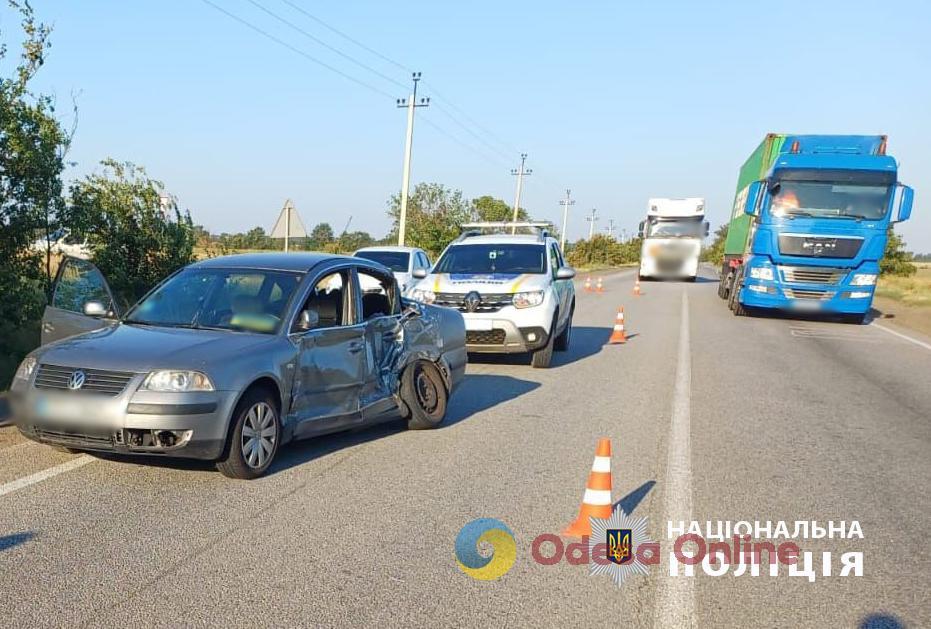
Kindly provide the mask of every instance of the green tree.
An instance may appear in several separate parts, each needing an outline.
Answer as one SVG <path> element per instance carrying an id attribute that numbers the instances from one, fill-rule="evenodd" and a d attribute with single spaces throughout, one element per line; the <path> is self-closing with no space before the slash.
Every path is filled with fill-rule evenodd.
<path id="1" fill-rule="evenodd" d="M 406 244 L 424 249 L 436 257 L 459 233 L 461 224 L 470 220 L 472 216 L 472 208 L 464 198 L 460 190 L 453 190 L 438 183 L 418 183 L 409 198 L 406 227 Z M 400 210 L 400 194 L 393 196 L 389 201 L 388 213 L 393 219 L 392 235 L 397 239 Z"/>
<path id="2" fill-rule="evenodd" d="M 335 237 L 333 229 L 329 223 L 323 222 L 316 225 L 310 232 L 307 245 L 310 250 L 319 251 L 325 250 L 327 245 L 335 241 Z"/>
<path id="3" fill-rule="evenodd" d="M 716 230 L 713 242 L 710 246 L 704 248 L 701 255 L 701 260 L 711 263 L 716 266 L 720 266 L 723 261 L 724 251 L 724 247 L 727 236 L 729 224 L 725 223 Z"/>
<path id="4" fill-rule="evenodd" d="M 0 68 L 10 69 L 9 76 L 0 76 L 0 297 L 0 389 L 5 387 L 21 357 L 38 343 L 38 326 L 44 301 L 51 261 L 46 256 L 45 273 L 38 253 L 29 248 L 37 234 L 48 234 L 54 229 L 61 204 L 63 157 L 70 138 L 55 118 L 54 105 L 50 97 L 33 94 L 29 89 L 30 83 L 44 62 L 49 43 L 50 28 L 36 21 L 32 8 L 26 3 L 8 2 L 19 15 L 23 38 L 18 59 L 9 66 L 3 63 Z M 0 44 L 0 61 L 7 61 L 8 46 Z"/>
<path id="5" fill-rule="evenodd" d="M 493 222 L 512 221 L 513 217 L 513 207 L 501 200 L 488 195 L 476 198 L 472 202 L 472 211 L 474 220 L 482 222 Z M 518 209 L 518 221 L 526 221 L 529 219 L 527 211 L 523 208 Z"/>
<path id="6" fill-rule="evenodd" d="M 70 189 L 70 205 L 67 211 L 68 222 L 87 235 L 95 263 L 107 279 L 112 289 L 124 304 L 134 302 L 164 277 L 193 260 L 194 228 L 188 213 L 181 213 L 160 182 L 149 178 L 143 168 L 131 164 L 108 159 L 102 162 L 103 170 L 74 183 Z"/>
<path id="7" fill-rule="evenodd" d="M 375 239 L 367 232 L 361 231 L 355 231 L 346 233 L 341 235 L 338 241 L 338 251 L 342 253 L 351 253 L 360 248 L 370 246 L 376 243 Z"/>
<path id="8" fill-rule="evenodd" d="M 917 267 L 913 262 L 913 255 L 905 249 L 905 245 L 904 240 L 894 232 L 891 226 L 888 231 L 888 236 L 884 256 L 880 263 L 880 268 L 881 274 L 887 275 L 904 276 L 911 276 L 917 272 Z"/>

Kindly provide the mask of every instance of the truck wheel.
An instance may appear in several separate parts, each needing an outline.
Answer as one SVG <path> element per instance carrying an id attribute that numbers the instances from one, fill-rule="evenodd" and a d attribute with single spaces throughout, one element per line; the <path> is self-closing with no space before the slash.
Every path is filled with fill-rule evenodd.
<path id="1" fill-rule="evenodd" d="M 858 314 L 849 314 L 843 315 L 842 321 L 850 324 L 861 325 L 865 323 L 867 318 L 867 313 L 860 313 Z"/>
<path id="2" fill-rule="evenodd" d="M 573 316 L 574 312 L 574 304 L 565 327 L 561 334 L 555 339 L 554 349 L 557 351 L 566 351 L 569 349 Z"/>
<path id="3" fill-rule="evenodd" d="M 729 297 L 729 306 L 735 316 L 747 316 L 749 311 L 739 302 L 740 290 L 743 278 L 743 273 L 742 268 L 733 274 L 733 279 L 730 286 Z"/>
<path id="4" fill-rule="evenodd" d="M 260 477 L 268 470 L 277 453 L 280 443 L 281 428 L 277 408 L 277 400 L 268 390 L 257 388 L 247 392 L 234 410 L 234 423 L 229 434 L 224 455 L 216 464 L 217 468 L 225 477 L 248 480 Z"/>
<path id="5" fill-rule="evenodd" d="M 428 429 L 437 427 L 445 417 L 448 399 L 448 393 L 442 377 L 433 363 L 423 360 L 418 360 L 404 370 L 401 380 L 401 397 L 410 410 L 410 416 L 408 420 L 408 428 L 414 430 Z"/>
<path id="6" fill-rule="evenodd" d="M 551 331 L 546 345 L 542 348 L 532 352 L 531 359 L 531 366 L 535 368 L 548 368 L 551 364 L 555 341 L 555 333 L 557 318 L 554 314 L 553 321 L 551 327 Z"/>

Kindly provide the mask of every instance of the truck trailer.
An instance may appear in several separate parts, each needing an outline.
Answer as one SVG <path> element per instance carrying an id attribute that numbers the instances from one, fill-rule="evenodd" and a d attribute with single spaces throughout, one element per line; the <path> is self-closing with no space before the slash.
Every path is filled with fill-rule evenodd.
<path id="1" fill-rule="evenodd" d="M 913 202 L 913 189 L 898 182 L 896 159 L 886 154 L 887 136 L 768 134 L 741 167 L 725 245 L 718 292 L 736 315 L 743 316 L 756 309 L 769 309 L 814 312 L 836 315 L 852 322 L 862 323 L 870 309 L 890 226 L 909 218 Z"/>
<path id="2" fill-rule="evenodd" d="M 708 224 L 704 221 L 705 211 L 705 202 L 703 198 L 692 197 L 688 198 L 651 198 L 648 202 L 647 218 L 639 224 L 639 235 L 642 240 L 639 275 L 641 279 L 662 278 L 673 278 L 694 281 L 697 275 L 703 237 L 708 235 Z"/>

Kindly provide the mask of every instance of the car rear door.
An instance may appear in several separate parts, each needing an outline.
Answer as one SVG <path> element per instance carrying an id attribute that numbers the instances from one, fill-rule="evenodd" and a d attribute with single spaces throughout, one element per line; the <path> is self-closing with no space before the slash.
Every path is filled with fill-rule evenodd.
<path id="1" fill-rule="evenodd" d="M 316 313 L 318 321 L 315 327 L 301 334 L 297 374 L 293 389 L 292 410 L 296 420 L 296 435 L 303 436 L 342 429 L 361 422 L 360 395 L 366 373 L 365 326 L 356 320 L 353 294 L 351 269 L 347 268 L 325 273 L 315 283 L 301 308 Z"/>
<path id="2" fill-rule="evenodd" d="M 41 343 L 46 344 L 60 339 L 113 325 L 120 314 L 120 310 L 104 277 L 98 269 L 89 261 L 79 258 L 65 257 L 60 264 L 52 290 L 51 302 L 44 310 L 41 329 Z M 93 317 L 84 314 L 84 305 L 93 301 L 101 303 L 108 311 L 108 317 Z"/>

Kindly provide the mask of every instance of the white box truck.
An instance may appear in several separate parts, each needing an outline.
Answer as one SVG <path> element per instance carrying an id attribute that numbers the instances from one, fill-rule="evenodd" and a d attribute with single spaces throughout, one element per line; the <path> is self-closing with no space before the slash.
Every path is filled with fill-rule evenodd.
<path id="1" fill-rule="evenodd" d="M 691 197 L 687 198 L 650 198 L 648 204 L 647 218 L 639 224 L 639 235 L 642 241 L 639 276 L 644 279 L 684 279 L 691 282 L 696 280 L 703 237 L 708 236 L 708 223 L 704 221 L 705 203 L 703 198 Z"/>

